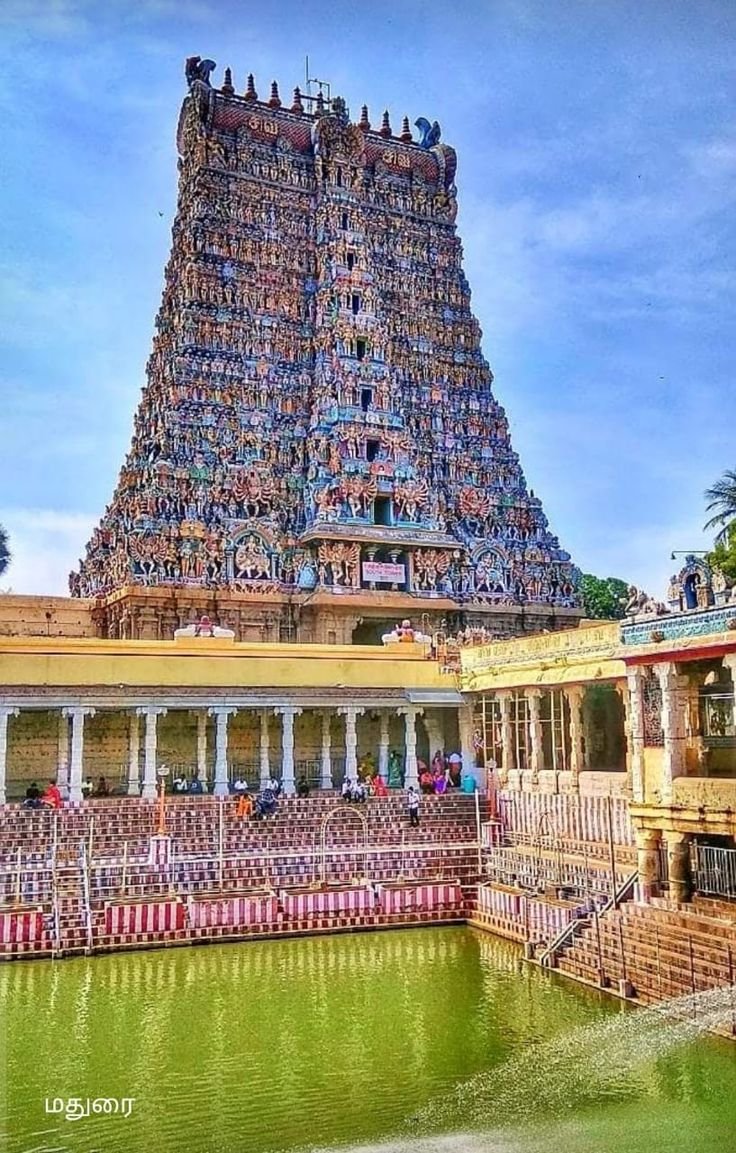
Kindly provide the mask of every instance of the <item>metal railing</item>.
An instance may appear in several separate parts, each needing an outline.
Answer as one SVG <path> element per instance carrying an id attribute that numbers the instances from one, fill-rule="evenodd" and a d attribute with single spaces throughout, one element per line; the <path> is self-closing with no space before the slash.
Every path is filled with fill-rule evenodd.
<path id="1" fill-rule="evenodd" d="M 691 845 L 691 869 L 694 886 L 697 892 L 727 898 L 736 898 L 736 850 L 713 846 L 701 845 L 696 842 Z"/>
<path id="2" fill-rule="evenodd" d="M 90 875 L 87 846 L 83 840 L 80 845 L 80 864 L 85 925 L 87 936 L 87 951 L 92 953 L 93 945 L 93 929 L 90 884 Z"/>

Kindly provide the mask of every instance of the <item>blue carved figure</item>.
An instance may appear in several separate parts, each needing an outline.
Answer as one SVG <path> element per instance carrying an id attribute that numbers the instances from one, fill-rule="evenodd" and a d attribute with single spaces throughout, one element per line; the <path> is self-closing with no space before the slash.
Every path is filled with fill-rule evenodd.
<path id="1" fill-rule="evenodd" d="M 193 82 L 198 81 L 210 88 L 210 74 L 216 68 L 216 63 L 209 59 L 202 60 L 198 55 L 193 57 L 187 58 L 185 68 L 185 74 L 187 82 L 191 88 Z"/>
<path id="2" fill-rule="evenodd" d="M 440 124 L 436 120 L 432 125 L 425 117 L 420 117 L 415 121 L 415 125 L 419 130 L 421 134 L 419 142 L 419 146 L 425 149 L 429 149 L 435 146 L 439 143 L 441 135 Z"/>

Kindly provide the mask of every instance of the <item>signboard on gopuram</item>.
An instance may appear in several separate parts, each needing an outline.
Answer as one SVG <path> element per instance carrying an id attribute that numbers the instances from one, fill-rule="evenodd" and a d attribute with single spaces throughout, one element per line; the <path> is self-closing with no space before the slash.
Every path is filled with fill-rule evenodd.
<path id="1" fill-rule="evenodd" d="M 367 583 L 380 583 L 403 584 L 407 578 L 404 564 L 372 561 L 364 561 L 362 565 L 362 573 L 363 581 Z"/>

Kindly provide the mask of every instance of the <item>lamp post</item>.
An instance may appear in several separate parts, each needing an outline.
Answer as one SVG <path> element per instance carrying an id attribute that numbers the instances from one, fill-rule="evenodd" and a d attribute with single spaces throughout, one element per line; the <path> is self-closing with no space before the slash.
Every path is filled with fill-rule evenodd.
<path id="1" fill-rule="evenodd" d="M 159 810 L 158 835 L 162 836 L 166 834 L 165 821 L 165 784 L 166 778 L 169 774 L 169 769 L 165 764 L 161 764 L 157 770 L 157 775 L 159 779 Z"/>

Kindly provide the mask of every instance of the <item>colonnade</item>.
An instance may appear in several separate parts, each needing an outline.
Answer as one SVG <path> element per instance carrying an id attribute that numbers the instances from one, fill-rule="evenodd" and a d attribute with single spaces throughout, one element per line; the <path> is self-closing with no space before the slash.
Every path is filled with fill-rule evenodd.
<path id="1" fill-rule="evenodd" d="M 576 787 L 579 774 L 590 766 L 586 761 L 586 731 L 588 727 L 584 711 L 586 684 L 579 683 L 548 689 L 532 686 L 515 689 L 508 688 L 495 690 L 486 700 L 494 710 L 487 715 L 487 732 L 493 727 L 495 742 L 501 753 L 498 772 L 501 783 L 510 787 L 522 789 L 539 787 L 540 774 L 549 771 L 569 773 L 571 789 Z M 542 706 L 544 693 L 554 693 L 559 705 L 563 699 L 567 707 L 543 721 Z M 543 723 L 552 724 L 552 760 L 545 760 Z M 626 686 L 622 681 L 612 685 L 621 698 L 625 711 L 627 707 Z M 629 743 L 626 739 L 626 764 L 606 766 L 629 770 Z M 556 736 L 561 737 L 561 747 L 557 746 Z M 519 734 L 519 729 L 523 729 L 523 739 Z"/>
<path id="2" fill-rule="evenodd" d="M 286 795 L 295 793 L 295 719 L 308 709 L 321 715 L 321 744 L 319 752 L 319 785 L 325 789 L 333 788 L 333 721 L 339 717 L 344 723 L 345 777 L 356 778 L 358 771 L 358 718 L 368 711 L 378 712 L 380 720 L 377 771 L 383 779 L 389 778 L 390 726 L 392 714 L 404 718 L 404 786 L 418 785 L 417 720 L 426 711 L 420 706 L 408 703 L 393 710 L 365 704 L 346 704 L 332 708 L 297 702 L 270 706 L 242 706 L 225 703 L 194 709 L 158 702 L 115 709 L 128 715 L 126 794 L 150 799 L 156 797 L 158 772 L 161 767 L 158 744 L 160 718 L 175 710 L 195 712 L 197 720 L 194 770 L 203 790 L 222 795 L 229 793 L 229 757 L 230 721 L 239 711 L 256 710 L 260 719 L 257 752 L 260 786 L 269 781 L 274 767 L 279 763 L 282 787 Z M 64 797 L 75 803 L 83 799 L 85 724 L 98 710 L 92 705 L 63 706 L 59 713 L 56 781 Z M 0 707 L 0 805 L 6 802 L 8 719 L 20 715 L 18 706 Z M 472 705 L 463 705 L 458 708 L 462 758 L 467 771 L 473 768 Z M 212 779 L 208 779 L 208 718 L 214 720 L 214 755 Z M 273 715 L 281 718 L 280 749 L 272 750 L 270 720 Z M 427 735 L 443 748 L 441 720 L 433 716 Z"/>

